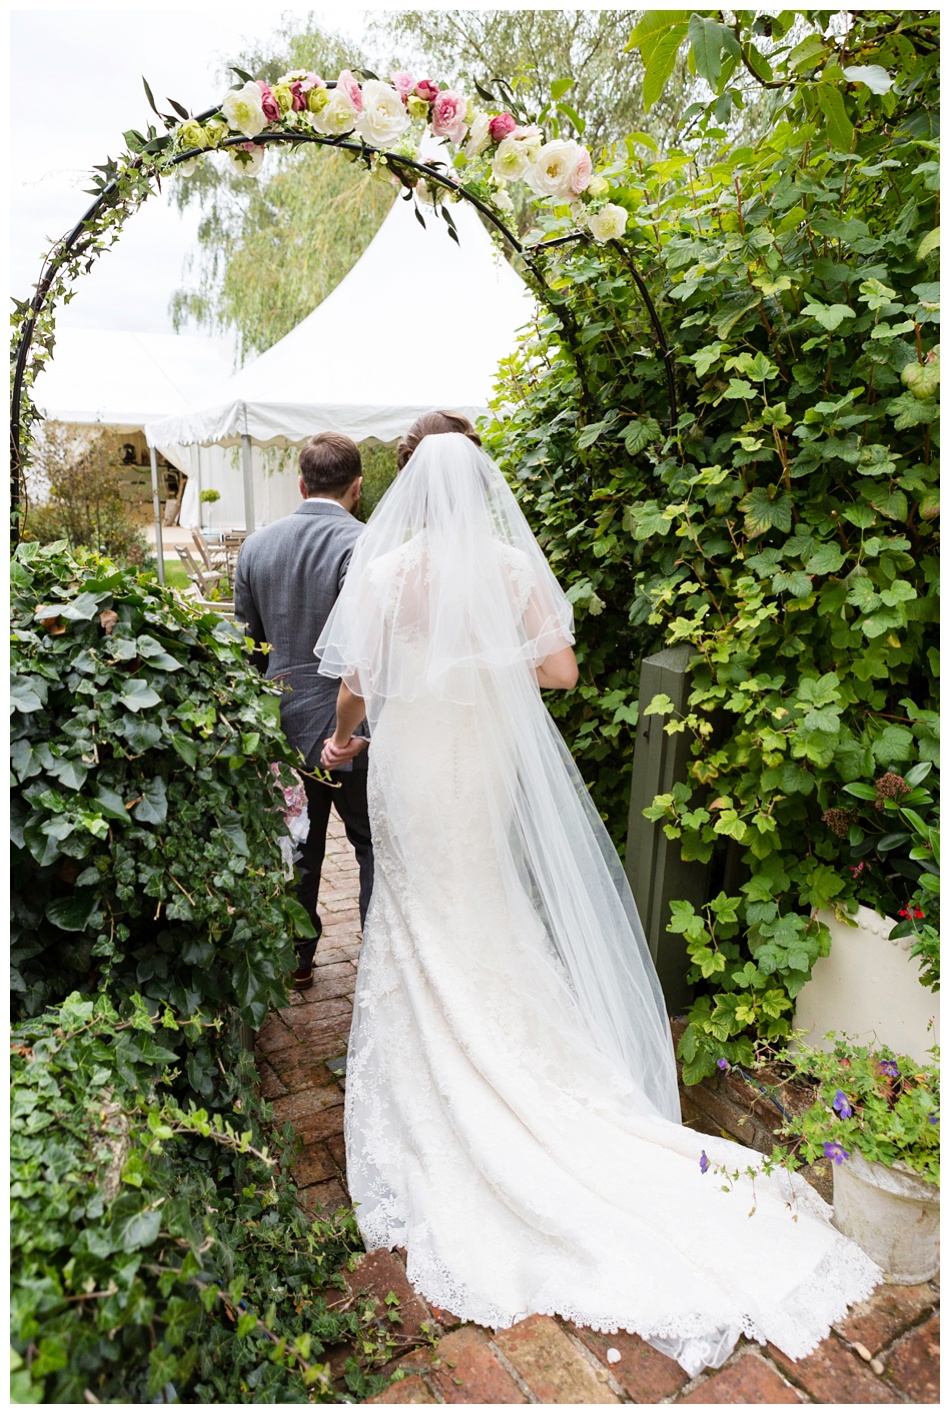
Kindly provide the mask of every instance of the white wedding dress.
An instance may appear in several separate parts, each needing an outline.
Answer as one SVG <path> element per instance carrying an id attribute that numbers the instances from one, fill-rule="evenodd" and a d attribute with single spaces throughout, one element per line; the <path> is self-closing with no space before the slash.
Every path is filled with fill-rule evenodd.
<path id="1" fill-rule="evenodd" d="M 372 729 L 368 790 L 377 870 L 360 960 L 348 1062 L 345 1123 L 349 1188 L 367 1248 L 405 1246 L 409 1279 L 427 1300 L 468 1321 L 503 1328 L 532 1313 L 557 1314 L 598 1330 L 633 1330 L 679 1360 L 690 1373 L 724 1362 L 741 1332 L 801 1358 L 882 1278 L 877 1266 L 829 1224 L 830 1210 L 808 1185 L 785 1174 L 726 1183 L 717 1166 L 742 1171 L 761 1158 L 736 1144 L 696 1133 L 680 1125 L 670 1031 L 638 919 L 614 851 L 541 699 L 532 664 L 571 640 L 570 611 L 496 467 L 463 436 L 427 437 L 378 509 L 357 547 L 341 599 L 318 645 L 324 671 L 344 676 L 366 698 Z"/>

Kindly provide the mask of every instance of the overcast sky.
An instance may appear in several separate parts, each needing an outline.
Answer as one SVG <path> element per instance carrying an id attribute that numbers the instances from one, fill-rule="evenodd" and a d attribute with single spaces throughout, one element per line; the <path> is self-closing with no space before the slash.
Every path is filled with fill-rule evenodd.
<path id="1" fill-rule="evenodd" d="M 144 130 L 151 116 L 140 77 L 146 75 L 158 103 L 169 95 L 193 112 L 205 109 L 228 87 L 216 77 L 223 64 L 279 27 L 282 18 L 305 17 L 309 9 L 278 4 L 194 6 L 162 9 L 128 3 L 106 10 L 64 5 L 57 9 L 22 8 L 11 11 L 11 292 L 22 299 L 32 291 L 47 247 L 75 224 L 92 199 L 84 193 L 91 167 L 122 150 L 122 132 L 133 127 Z M 182 281 L 184 259 L 194 247 L 199 214 L 196 209 L 179 214 L 164 196 L 152 196 L 128 224 L 120 240 L 78 284 L 76 296 L 59 317 L 70 326 L 173 333 L 168 313 L 169 298 Z M 360 35 L 365 12 L 341 7 L 312 10 L 319 24 L 344 35 Z"/>

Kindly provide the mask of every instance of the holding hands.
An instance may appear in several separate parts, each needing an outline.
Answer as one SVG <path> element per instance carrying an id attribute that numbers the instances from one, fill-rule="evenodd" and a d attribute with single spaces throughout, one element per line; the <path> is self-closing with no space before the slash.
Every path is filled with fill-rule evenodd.
<path id="1" fill-rule="evenodd" d="M 369 746 L 369 741 L 366 737 L 352 736 L 343 743 L 337 742 L 336 735 L 325 740 L 324 748 L 321 754 L 320 763 L 326 769 L 331 770 L 350 762 Z"/>

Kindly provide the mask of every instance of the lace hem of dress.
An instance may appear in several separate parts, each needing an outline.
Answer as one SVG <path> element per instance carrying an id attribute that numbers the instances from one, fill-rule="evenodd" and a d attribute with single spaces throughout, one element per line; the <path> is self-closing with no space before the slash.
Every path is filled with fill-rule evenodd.
<path id="1" fill-rule="evenodd" d="M 867 1298 L 883 1278 L 880 1268 L 848 1238 L 839 1237 L 807 1280 L 770 1310 L 755 1312 L 737 1310 L 711 1314 L 686 1310 L 640 1317 L 623 1310 L 596 1310 L 586 1307 L 580 1298 L 571 1302 L 541 1303 L 536 1311 L 509 1312 L 478 1298 L 429 1256 L 416 1253 L 405 1229 L 382 1223 L 365 1228 L 360 1224 L 367 1250 L 407 1246 L 407 1280 L 429 1304 L 451 1312 L 458 1319 L 500 1331 L 534 1314 L 558 1317 L 608 1335 L 623 1331 L 634 1334 L 674 1360 L 693 1378 L 706 1367 L 719 1368 L 729 1357 L 741 1334 L 761 1344 L 772 1343 L 794 1361 L 806 1357 L 827 1337 L 833 1324 L 844 1317 L 851 1305 Z"/>

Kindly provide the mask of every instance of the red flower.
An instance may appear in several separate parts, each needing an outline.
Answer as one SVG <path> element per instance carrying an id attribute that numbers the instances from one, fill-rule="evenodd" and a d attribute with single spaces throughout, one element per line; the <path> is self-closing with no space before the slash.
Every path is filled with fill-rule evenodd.
<path id="1" fill-rule="evenodd" d="M 916 918 L 920 919 L 924 917 L 925 915 L 923 910 L 917 907 L 914 912 Z"/>

